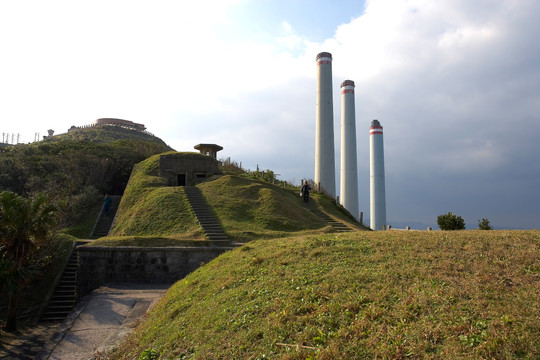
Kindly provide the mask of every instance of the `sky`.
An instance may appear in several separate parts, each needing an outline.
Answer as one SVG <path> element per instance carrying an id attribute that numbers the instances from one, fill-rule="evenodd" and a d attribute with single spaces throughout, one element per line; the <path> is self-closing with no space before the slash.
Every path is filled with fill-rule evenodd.
<path id="1" fill-rule="evenodd" d="M 299 184 L 301 180 L 314 178 L 316 55 L 323 51 L 332 53 L 336 182 L 339 192 L 340 136 L 340 83 L 347 78 L 356 82 L 355 97 L 360 211 L 364 211 L 364 223 L 369 223 L 369 128 L 371 120 L 378 119 L 384 128 L 387 220 L 393 227 L 437 228 L 436 217 L 450 211 L 463 217 L 469 230 L 477 227 L 479 220 L 486 217 L 495 228 L 540 228 L 540 43 L 539 0 L 373 0 L 359 1 L 257 0 L 155 1 L 125 0 L 61 1 L 0 1 L 0 133 L 19 134 L 19 142 L 31 142 L 52 128 L 58 134 L 107 116 L 145 124 L 148 130 L 178 151 L 193 151 L 198 143 L 215 143 L 225 147 L 217 156 L 242 163 L 245 169 L 272 169 L 280 179 Z"/>

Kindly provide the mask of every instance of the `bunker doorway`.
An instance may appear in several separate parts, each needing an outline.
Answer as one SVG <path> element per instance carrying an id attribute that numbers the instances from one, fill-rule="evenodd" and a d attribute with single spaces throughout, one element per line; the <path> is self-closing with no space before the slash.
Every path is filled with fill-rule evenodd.
<path id="1" fill-rule="evenodd" d="M 178 186 L 185 186 L 186 184 L 186 174 L 178 174 Z"/>

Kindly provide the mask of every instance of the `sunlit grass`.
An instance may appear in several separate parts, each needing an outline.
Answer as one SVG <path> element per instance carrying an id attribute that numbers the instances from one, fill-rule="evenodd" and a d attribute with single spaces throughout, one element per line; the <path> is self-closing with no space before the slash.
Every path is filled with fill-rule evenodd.
<path id="1" fill-rule="evenodd" d="M 89 246 L 101 246 L 130 247 L 160 247 L 187 246 L 191 247 L 196 246 L 210 246 L 211 242 L 204 238 L 201 238 L 199 232 L 192 234 L 184 234 L 180 237 L 171 237 L 153 236 L 149 235 L 145 236 L 110 236 L 97 239 L 89 243 Z"/>
<path id="2" fill-rule="evenodd" d="M 536 359 L 540 354 L 540 301 L 540 231 L 471 231 L 437 232 L 359 232 L 339 235 L 325 234 L 253 242 L 221 256 L 174 285 L 132 336 L 117 349 L 113 359 L 136 359 L 144 350 L 159 355 L 161 359 L 189 358 L 204 359 L 308 359 L 416 358 L 449 359 L 472 358 L 498 359 L 521 358 Z"/>
<path id="3" fill-rule="evenodd" d="M 318 233 L 331 231 L 326 222 L 307 209 L 296 191 L 283 189 L 264 182 L 230 175 L 226 175 L 215 180 L 198 185 L 228 234 L 233 239 L 239 241 L 247 241 L 255 239 L 284 237 L 293 234 Z M 327 212 L 356 229 L 361 229 L 360 225 L 350 220 L 323 196 L 315 195 L 310 201 L 318 204 Z"/>
<path id="4" fill-rule="evenodd" d="M 112 236 L 140 236 L 167 237 L 182 236 L 185 240 L 204 239 L 201 228 L 192 211 L 184 191 L 182 187 L 167 187 L 165 179 L 158 177 L 159 161 L 159 155 L 155 155 L 136 165 L 131 176 L 118 210 L 118 215 L 113 229 L 111 233 Z M 102 241 L 102 244 L 114 244 L 114 239 L 106 242 Z"/>
<path id="5" fill-rule="evenodd" d="M 234 241 L 245 242 L 257 239 L 269 239 L 304 234 L 325 233 L 333 231 L 329 224 L 309 210 L 298 195 L 297 191 L 282 188 L 257 180 L 232 175 L 216 176 L 197 185 L 230 239 Z M 153 246 L 149 237 L 181 238 L 185 240 L 203 240 L 204 236 L 200 226 L 192 211 L 184 191 L 183 187 L 168 187 L 165 179 L 158 177 L 160 155 L 155 155 L 136 165 L 131 176 L 120 205 L 112 236 L 147 236 L 148 240 L 138 243 L 142 246 Z M 322 209 L 331 216 L 347 224 L 353 229 L 366 230 L 360 224 L 349 218 L 324 196 L 315 194 L 311 200 L 315 207 Z M 110 239 L 106 241 L 100 240 L 103 245 L 114 246 L 116 240 Z"/>

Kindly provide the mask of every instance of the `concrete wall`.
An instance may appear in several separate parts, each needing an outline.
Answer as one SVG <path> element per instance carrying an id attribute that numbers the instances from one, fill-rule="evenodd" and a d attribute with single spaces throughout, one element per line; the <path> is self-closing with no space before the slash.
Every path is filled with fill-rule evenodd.
<path id="1" fill-rule="evenodd" d="M 207 263 L 224 252 L 233 248 L 217 247 L 106 247 L 97 247 L 85 245 L 77 247 L 78 261 L 77 288 L 79 297 L 85 296 L 101 285 L 108 283 L 140 283 L 144 282 L 159 283 L 173 283 L 195 270 L 203 263 Z"/>
<path id="2" fill-rule="evenodd" d="M 194 180 L 200 177 L 204 178 L 216 174 L 220 173 L 217 160 L 210 156 L 203 155 L 198 153 L 178 153 L 160 156 L 159 175 L 167 180 L 169 186 L 178 186 L 184 184 L 179 184 L 179 174 L 185 177 L 185 185 L 193 185 Z"/>

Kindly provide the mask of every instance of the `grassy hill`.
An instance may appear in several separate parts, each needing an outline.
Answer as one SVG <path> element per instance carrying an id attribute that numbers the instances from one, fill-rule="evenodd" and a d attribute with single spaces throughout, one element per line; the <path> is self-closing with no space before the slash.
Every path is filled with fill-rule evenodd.
<path id="1" fill-rule="evenodd" d="M 200 183 L 199 187 L 221 222 L 229 236 L 238 241 L 247 241 L 260 238 L 272 238 L 289 236 L 293 233 L 301 232 L 305 233 L 324 232 L 330 232 L 331 230 L 327 223 L 313 213 L 301 200 L 296 190 L 286 190 L 264 182 L 237 176 L 227 175 L 210 182 Z M 348 218 L 323 196 L 314 194 L 311 200 L 317 208 L 321 208 L 326 212 L 355 229 L 362 229 L 359 224 Z"/>
<path id="2" fill-rule="evenodd" d="M 125 244 L 135 237 L 145 236 L 151 238 L 167 238 L 172 240 L 169 244 L 175 244 L 175 240 L 204 240 L 202 230 L 191 209 L 184 191 L 182 187 L 168 187 L 165 179 L 158 177 L 159 165 L 159 155 L 155 155 L 135 165 L 118 211 L 116 225 L 111 232 L 111 236 L 121 238 L 111 239 L 103 239 L 97 242 L 96 245 L 115 244 Z M 157 245 L 151 239 L 148 245 Z M 138 241 L 138 245 L 144 245 L 144 241 Z"/>
<path id="3" fill-rule="evenodd" d="M 120 193 L 128 179 L 134 165 L 154 154 L 171 150 L 164 142 L 151 135 L 131 130 L 108 126 L 104 127 L 83 129 L 50 138 L 33 144 L 12 146 L 0 149 L 0 191 L 9 190 L 20 194 L 27 195 L 41 191 L 52 197 L 62 210 L 65 227 L 80 223 L 93 208 L 96 202 L 100 202 L 104 193 Z"/>
<path id="4" fill-rule="evenodd" d="M 272 238 L 288 236 L 292 234 L 331 232 L 330 226 L 307 208 L 298 195 L 296 190 L 286 190 L 265 182 L 234 175 L 215 176 L 197 185 L 230 238 L 236 241 L 246 241 L 262 238 Z M 165 179 L 158 177 L 160 155 L 155 155 L 139 163 L 134 169 L 120 205 L 115 226 L 111 233 L 113 237 L 123 236 L 128 238 L 117 238 L 126 244 L 127 239 L 134 236 L 163 237 L 180 240 L 204 240 L 200 227 L 191 209 L 183 187 L 167 187 Z M 359 224 L 348 218 L 324 197 L 315 195 L 313 205 L 321 208 L 332 216 L 348 224 L 353 229 L 363 229 Z M 119 244 L 110 238 L 98 241 L 94 245 Z M 149 240 L 148 245 L 154 244 Z M 144 243 L 138 240 L 139 245 Z"/>
<path id="5" fill-rule="evenodd" d="M 112 359 L 154 358 L 169 359 L 384 359 L 419 358 L 442 359 L 507 359 L 514 358 L 537 359 L 540 355 L 540 231 L 497 231 L 421 232 L 387 231 L 311 235 L 264 241 L 256 241 L 221 256 L 174 285 L 131 336 L 114 351 Z"/>
<path id="6" fill-rule="evenodd" d="M 148 133 L 114 126 L 95 126 L 97 127 L 92 127 L 73 130 L 69 132 L 44 139 L 45 142 L 68 141 L 78 141 L 100 143 L 110 143 L 122 140 L 130 140 L 141 141 L 157 145 L 165 151 L 168 150 L 172 150 L 163 140 Z"/>

